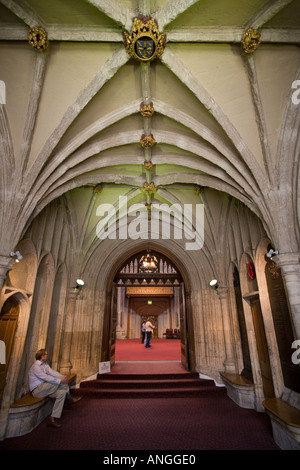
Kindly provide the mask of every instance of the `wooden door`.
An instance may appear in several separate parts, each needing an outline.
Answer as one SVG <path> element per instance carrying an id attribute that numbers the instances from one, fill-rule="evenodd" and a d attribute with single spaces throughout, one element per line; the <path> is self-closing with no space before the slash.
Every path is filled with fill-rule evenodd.
<path id="1" fill-rule="evenodd" d="M 5 346 L 5 364 L 0 364 L 0 403 L 1 403 L 3 395 L 9 363 L 10 358 L 12 350 L 16 327 L 17 327 L 19 312 L 19 305 L 17 301 L 13 298 L 9 298 L 5 303 L 0 314 L 0 340 L 4 342 Z"/>
<path id="2" fill-rule="evenodd" d="M 271 398 L 275 396 L 273 384 L 272 375 L 267 343 L 264 326 L 260 303 L 259 298 L 255 298 L 250 301 L 253 320 L 256 339 L 259 361 L 262 377 L 263 386 L 264 394 L 266 398 Z"/>

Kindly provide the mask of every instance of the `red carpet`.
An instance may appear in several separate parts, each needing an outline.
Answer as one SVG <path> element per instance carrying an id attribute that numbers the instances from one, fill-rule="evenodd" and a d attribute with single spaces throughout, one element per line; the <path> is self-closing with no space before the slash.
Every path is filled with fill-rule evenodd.
<path id="1" fill-rule="evenodd" d="M 112 450 L 129 451 L 142 450 L 146 451 L 165 450 L 174 450 L 178 453 L 189 450 L 278 450 L 272 436 L 270 420 L 265 414 L 240 408 L 226 396 L 222 395 L 202 398 L 132 399 L 121 399 L 117 400 L 84 398 L 77 404 L 65 410 L 62 417 L 62 429 L 47 428 L 45 422 L 29 434 L 0 442 L 0 451 L 9 450 L 52 450 L 99 450 L 106 455 Z M 87 456 L 88 464 L 100 462 L 98 453 Z M 76 460 L 77 453 L 73 453 L 69 455 Z M 40 458 L 32 454 L 32 459 Z M 57 457 L 51 453 L 50 458 Z M 15 460 L 15 452 L 12 457 Z M 92 461 L 95 457 L 97 462 Z"/>
<path id="2" fill-rule="evenodd" d="M 102 454 L 94 453 L 88 455 L 88 465 L 93 463 L 102 464 L 104 459 L 111 456 L 110 452 L 114 450 L 114 455 L 131 455 L 146 458 L 145 452 L 152 455 L 156 452 L 170 451 L 177 454 L 194 453 L 197 457 L 197 464 L 201 463 L 202 456 L 196 451 L 207 450 L 280 450 L 273 440 L 270 420 L 267 414 L 241 408 L 228 398 L 224 390 L 220 393 L 203 393 L 198 396 L 182 397 L 167 396 L 163 398 L 103 398 L 97 399 L 85 397 L 78 403 L 64 409 L 61 421 L 63 427 L 59 429 L 46 428 L 46 420 L 28 435 L 7 439 L 0 442 L 0 450 L 26 450 L 25 457 L 29 455 L 31 459 L 36 459 L 36 454 L 32 455 L 27 451 L 46 450 L 99 450 Z M 126 374 L 167 374 L 182 374 L 186 372 L 180 362 L 175 362 L 179 359 L 180 343 L 175 340 L 153 340 L 153 348 L 147 349 L 136 341 L 117 341 L 118 362 L 112 369 L 112 380 L 117 380 L 114 374 L 119 374 L 118 380 L 124 380 Z M 78 463 L 79 454 L 71 452 L 68 456 L 68 463 Z M 19 454 L 13 453 L 13 460 Z M 22 464 L 24 464 L 24 455 L 22 454 Z M 135 348 L 130 347 L 135 343 Z"/>
<path id="3" fill-rule="evenodd" d="M 162 339 L 152 339 L 151 344 L 151 348 L 145 348 L 140 339 L 133 339 L 129 340 L 116 340 L 116 351 L 115 360 L 118 361 L 180 361 L 181 355 L 180 340 L 176 339 L 172 340 Z"/>

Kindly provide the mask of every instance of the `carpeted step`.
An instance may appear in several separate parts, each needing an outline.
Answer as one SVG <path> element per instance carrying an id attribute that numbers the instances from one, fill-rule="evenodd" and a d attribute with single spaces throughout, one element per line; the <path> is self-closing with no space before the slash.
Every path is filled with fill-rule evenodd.
<path id="1" fill-rule="evenodd" d="M 199 373 L 195 372 L 184 372 L 182 373 L 153 373 L 147 374 L 149 373 L 127 374 L 113 374 L 115 373 L 99 374 L 97 376 L 97 380 L 135 380 L 139 381 L 146 380 L 169 380 L 176 379 L 180 380 L 193 378 L 194 379 L 199 379 Z"/>
<path id="2" fill-rule="evenodd" d="M 159 389 L 166 388 L 170 389 L 177 388 L 184 388 L 203 387 L 210 386 L 214 385 L 214 382 L 209 380 L 203 380 L 190 378 L 186 379 L 170 379 L 166 380 L 162 379 L 150 380 L 143 380 L 139 381 L 135 379 L 133 380 L 129 379 L 123 380 L 119 379 L 114 381 L 110 380 L 93 380 L 81 383 L 81 389 L 87 388 L 100 389 L 115 389 L 113 390 L 122 389 Z"/>
<path id="3" fill-rule="evenodd" d="M 145 398 L 150 397 L 154 398 L 165 397 L 191 397 L 225 393 L 225 388 L 216 386 L 213 380 L 209 379 L 200 379 L 198 373 L 185 372 L 187 373 L 171 374 L 109 374 L 98 375 L 97 379 L 85 381 L 80 384 L 80 387 L 72 392 L 76 395 L 81 395 L 93 398 L 131 398 L 136 397 Z"/>
<path id="4" fill-rule="evenodd" d="M 90 387 L 82 388 L 74 390 L 73 394 L 85 396 L 91 398 L 101 399 L 102 398 L 108 398 L 112 399 L 117 398 L 166 398 L 170 397 L 174 398 L 178 397 L 179 398 L 213 396 L 226 393 L 225 387 L 208 386 L 204 386 L 206 387 L 176 388 L 168 389 L 170 388 L 152 389 L 147 388 L 139 389 L 125 389 L 121 388 L 117 389 L 102 389 Z"/>

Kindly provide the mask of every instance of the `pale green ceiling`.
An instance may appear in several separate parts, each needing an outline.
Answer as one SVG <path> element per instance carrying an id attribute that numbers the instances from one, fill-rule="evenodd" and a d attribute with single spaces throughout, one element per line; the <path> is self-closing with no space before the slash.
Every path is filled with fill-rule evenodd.
<path id="1" fill-rule="evenodd" d="M 116 200 L 116 194 L 130 194 L 131 200 L 147 201 L 141 189 L 146 181 L 153 181 L 158 188 L 151 201 L 201 200 L 193 185 L 214 189 L 223 198 L 228 194 L 245 204 L 264 221 L 266 227 L 273 225 L 266 205 L 261 203 L 279 183 L 277 170 L 280 160 L 280 131 L 283 125 L 292 82 L 297 76 L 300 22 L 299 1 L 233 0 L 132 1 L 80 0 L 31 0 L 23 1 L 0 0 L 0 54 L 3 66 L 1 78 L 7 83 L 7 117 L 13 153 L 9 160 L 22 167 L 25 175 L 17 184 L 24 201 L 17 201 L 21 208 L 16 213 L 24 216 L 24 226 L 53 200 L 64 195 L 77 219 L 83 221 L 93 198 L 93 188 L 98 184 L 103 185 L 103 192 L 96 197 L 102 201 Z M 151 12 L 167 35 L 166 50 L 160 59 L 145 65 L 127 57 L 123 46 L 122 29 L 130 30 L 133 17 L 139 13 Z M 38 22 L 49 32 L 50 46 L 45 55 L 37 56 L 27 43 L 27 30 Z M 241 40 L 244 29 L 252 24 L 262 32 L 262 44 L 253 55 L 248 56 L 242 51 Z M 140 104 L 145 98 L 153 102 L 155 111 L 151 120 L 140 115 Z M 140 145 L 141 135 L 153 133 L 155 145 L 148 154 Z M 40 93 L 35 98 L 36 111 L 30 105 L 30 92 L 40 88 Z M 148 173 L 142 163 L 151 158 L 153 166 Z M 33 117 L 33 125 L 24 131 L 24 124 Z M 90 219 L 89 228 L 96 224 Z"/>

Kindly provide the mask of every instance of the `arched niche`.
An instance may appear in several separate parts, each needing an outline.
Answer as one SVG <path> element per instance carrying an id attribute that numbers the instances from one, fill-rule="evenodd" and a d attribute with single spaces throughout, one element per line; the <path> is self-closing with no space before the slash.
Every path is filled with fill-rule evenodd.
<path id="1" fill-rule="evenodd" d="M 23 353 L 26 335 L 28 328 L 28 324 L 31 302 L 31 298 L 22 292 L 15 290 L 10 292 L 9 296 L 4 303 L 2 312 L 11 305 L 15 306 L 18 310 L 17 319 L 15 323 L 14 333 L 11 337 L 12 341 L 10 350 L 8 351 L 9 359 L 7 366 L 5 387 L 3 393 L 0 414 L 0 440 L 5 434 L 7 420 L 10 404 L 29 390 L 24 389 L 22 383 L 24 371 L 20 359 Z"/>
<path id="2" fill-rule="evenodd" d="M 242 356 L 243 362 L 243 367 L 241 373 L 241 375 L 245 377 L 253 383 L 253 377 L 250 354 L 248 338 L 244 310 L 243 306 L 243 302 L 240 279 L 240 275 L 238 269 L 236 265 L 232 265 L 232 271 L 233 285 L 235 301 L 237 316 L 237 321 L 239 329 L 239 335 L 241 343 Z"/>
<path id="3" fill-rule="evenodd" d="M 262 409 L 262 401 L 266 398 L 275 396 L 271 364 L 268 347 L 268 341 L 260 299 L 261 295 L 258 289 L 258 282 L 256 273 L 256 269 L 253 258 L 248 254 L 244 253 L 241 259 L 240 268 L 240 272 L 241 288 L 249 346 L 253 376 L 253 380 L 255 385 L 256 405 L 258 409 Z"/>
<path id="4" fill-rule="evenodd" d="M 1 404 L 5 386 L 8 369 L 12 352 L 16 328 L 18 323 L 19 313 L 19 304 L 17 300 L 12 296 L 7 299 L 2 308 L 0 314 L 0 339 L 5 348 L 4 361 L 0 365 L 0 404 Z"/>
<path id="5" fill-rule="evenodd" d="M 300 393 L 300 370 L 299 365 L 293 363 L 292 358 L 293 351 L 292 344 L 295 338 L 293 330 L 288 300 L 280 267 L 278 267 L 274 260 L 266 255 L 273 246 L 271 242 L 265 239 L 260 244 L 257 251 L 257 272 L 262 309 L 264 317 L 272 367 L 273 378 L 276 392 L 276 396 L 281 396 L 284 386 L 295 392 Z"/>

